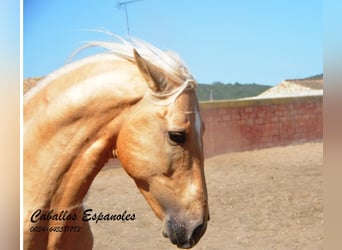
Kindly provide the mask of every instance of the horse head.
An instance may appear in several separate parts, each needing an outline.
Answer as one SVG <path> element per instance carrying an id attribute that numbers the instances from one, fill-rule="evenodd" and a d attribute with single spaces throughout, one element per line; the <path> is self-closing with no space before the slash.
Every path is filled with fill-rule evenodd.
<path id="1" fill-rule="evenodd" d="M 164 223 L 163 235 L 169 238 L 171 242 L 181 248 L 191 248 L 197 243 L 206 230 L 209 217 L 207 194 L 204 172 L 204 162 L 202 136 L 204 131 L 204 127 L 200 115 L 198 101 L 195 90 L 196 84 L 193 78 L 183 79 L 181 83 L 156 65 L 146 60 L 134 50 L 135 63 L 141 74 L 141 79 L 147 83 L 149 89 L 142 99 L 128 111 L 117 139 L 116 151 L 124 169 L 134 180 L 138 188 L 149 204 L 154 212 Z"/>

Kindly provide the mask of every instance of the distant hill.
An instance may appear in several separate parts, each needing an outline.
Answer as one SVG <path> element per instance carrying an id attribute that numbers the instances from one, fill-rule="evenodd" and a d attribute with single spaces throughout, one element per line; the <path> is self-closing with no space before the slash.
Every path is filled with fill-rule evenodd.
<path id="1" fill-rule="evenodd" d="M 318 74 L 313 76 L 312 76 L 304 78 L 304 79 L 309 80 L 307 79 L 316 80 L 323 80 L 323 74 Z"/>
<path id="2" fill-rule="evenodd" d="M 199 84 L 197 89 L 197 93 L 199 101 L 220 100 L 225 100 L 243 98 L 256 96 L 270 88 L 271 86 L 255 84 L 255 83 L 250 84 L 230 83 L 225 84 L 220 82 L 215 82 L 212 84 Z"/>
<path id="3" fill-rule="evenodd" d="M 318 74 L 316 75 L 315 75 L 299 79 L 288 79 L 285 81 L 295 81 L 310 80 L 323 80 L 323 74 Z"/>

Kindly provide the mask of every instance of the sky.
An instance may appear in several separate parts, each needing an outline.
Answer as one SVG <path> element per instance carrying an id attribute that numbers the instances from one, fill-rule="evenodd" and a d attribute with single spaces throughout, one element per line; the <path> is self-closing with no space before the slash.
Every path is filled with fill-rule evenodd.
<path id="1" fill-rule="evenodd" d="M 323 0 L 257 0 L 141 0 L 127 4 L 128 21 L 131 36 L 144 40 L 164 50 L 172 50 L 178 53 L 199 83 L 210 83 L 218 81 L 225 83 L 255 83 L 269 85 L 276 85 L 285 79 L 301 78 L 323 73 Z M 99 40 L 110 41 L 111 37 L 89 30 L 96 29 L 104 29 L 123 37 L 128 38 L 127 26 L 124 7 L 118 4 L 130 0 L 57 0 L 53 1 L 33 0 L 23 0 L 23 72 L 24 78 L 42 76 L 46 75 L 63 66 L 72 52 L 88 41 Z M 100 52 L 93 49 L 83 56 Z"/>

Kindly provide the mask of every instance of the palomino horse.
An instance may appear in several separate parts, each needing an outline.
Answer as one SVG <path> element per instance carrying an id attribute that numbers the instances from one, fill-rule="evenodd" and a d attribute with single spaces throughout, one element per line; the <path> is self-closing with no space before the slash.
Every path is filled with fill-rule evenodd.
<path id="1" fill-rule="evenodd" d="M 88 222 L 82 219 L 84 211 L 82 202 L 93 180 L 110 157 L 118 157 L 127 174 L 132 178 L 154 212 L 163 222 L 163 235 L 180 248 L 191 248 L 197 243 L 206 230 L 209 215 L 206 186 L 203 165 L 203 146 L 202 142 L 203 126 L 200 115 L 198 101 L 195 91 L 196 84 L 192 76 L 175 54 L 164 52 L 143 42 L 93 42 L 88 46 L 101 46 L 109 52 L 95 55 L 70 64 L 51 74 L 26 93 L 24 99 L 24 249 L 91 249 L 94 243 Z"/>

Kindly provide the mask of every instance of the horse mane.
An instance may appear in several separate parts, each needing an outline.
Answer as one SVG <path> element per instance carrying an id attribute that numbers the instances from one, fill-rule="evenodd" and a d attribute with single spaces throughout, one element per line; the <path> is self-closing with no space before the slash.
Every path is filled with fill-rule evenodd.
<path id="1" fill-rule="evenodd" d="M 164 51 L 142 40 L 135 38 L 130 39 L 130 41 L 106 31 L 102 30 L 96 30 L 94 31 L 104 33 L 116 39 L 116 42 L 112 41 L 108 42 L 104 41 L 90 41 L 77 49 L 68 57 L 66 65 L 53 73 L 50 74 L 46 77 L 40 80 L 31 88 L 29 88 L 25 94 L 25 99 L 29 99 L 37 92 L 57 76 L 71 69 L 76 67 L 84 61 L 90 58 L 107 54 L 114 55 L 119 59 L 123 59 L 131 62 L 135 64 L 134 54 L 133 52 L 135 48 L 144 59 L 157 66 L 168 75 L 167 76 L 180 86 L 184 84 L 185 81 L 195 79 L 193 77 L 177 53 L 170 51 Z M 101 48 L 106 50 L 106 53 L 101 53 L 72 62 L 73 58 L 82 51 L 93 47 Z M 193 81 L 194 86 L 196 86 L 195 80 Z"/>
<path id="2" fill-rule="evenodd" d="M 130 41 L 106 31 L 99 30 L 95 30 L 95 31 L 107 34 L 119 41 L 117 42 L 93 41 L 88 42 L 84 45 L 75 50 L 69 57 L 68 62 L 76 55 L 80 52 L 84 50 L 89 48 L 96 47 L 101 48 L 107 50 L 107 53 L 113 54 L 121 58 L 135 63 L 133 51 L 135 49 L 146 60 L 155 65 L 159 67 L 167 74 L 169 78 L 173 79 L 177 83 L 182 84 L 186 80 L 190 79 L 194 79 L 187 68 L 185 64 L 182 60 L 178 54 L 172 51 L 164 51 L 144 41 L 137 38 L 131 38 Z"/>

